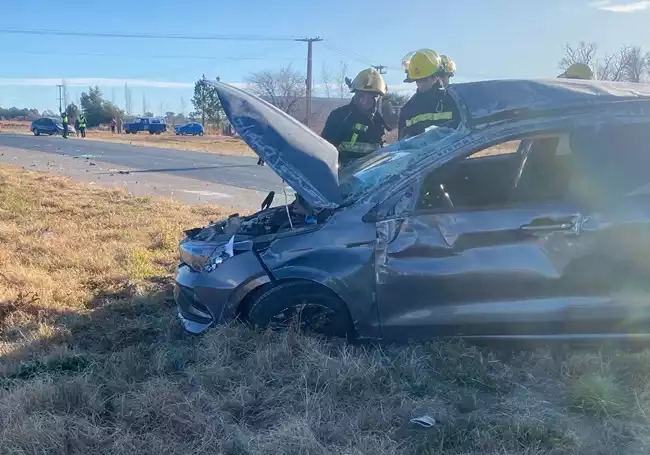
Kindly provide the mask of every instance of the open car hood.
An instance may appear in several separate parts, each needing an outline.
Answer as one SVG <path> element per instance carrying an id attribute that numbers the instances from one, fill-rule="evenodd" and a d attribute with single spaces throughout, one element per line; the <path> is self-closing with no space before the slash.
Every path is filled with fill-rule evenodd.
<path id="1" fill-rule="evenodd" d="M 251 148 L 257 154 L 288 184 L 315 209 L 336 208 L 341 204 L 341 196 L 338 179 L 338 152 L 336 148 L 292 117 L 260 98 L 225 83 L 205 80 L 206 84 L 215 87 L 226 115 L 236 131 Z"/>

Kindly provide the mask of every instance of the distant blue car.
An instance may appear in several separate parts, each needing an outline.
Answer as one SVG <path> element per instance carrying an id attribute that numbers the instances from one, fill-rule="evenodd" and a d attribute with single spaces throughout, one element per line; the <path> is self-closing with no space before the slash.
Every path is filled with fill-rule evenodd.
<path id="1" fill-rule="evenodd" d="M 189 123 L 184 125 L 175 127 L 175 135 L 197 135 L 202 136 L 204 133 L 204 128 L 201 124 L 197 123 Z"/>
<path id="2" fill-rule="evenodd" d="M 36 137 L 42 134 L 53 135 L 63 135 L 63 127 L 61 119 L 57 118 L 44 117 L 39 119 L 32 122 L 30 126 L 30 129 Z M 72 125 L 68 125 L 68 135 L 75 135 L 75 130 Z"/>

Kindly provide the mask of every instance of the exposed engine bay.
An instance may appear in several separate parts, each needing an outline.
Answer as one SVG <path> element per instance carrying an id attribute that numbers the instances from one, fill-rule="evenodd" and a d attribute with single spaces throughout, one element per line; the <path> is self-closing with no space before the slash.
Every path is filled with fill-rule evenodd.
<path id="1" fill-rule="evenodd" d="M 192 240 L 210 242 L 221 236 L 236 236 L 240 239 L 251 238 L 273 235 L 319 225 L 325 222 L 331 216 L 332 210 L 325 210 L 315 213 L 299 195 L 292 203 L 270 208 L 275 192 L 270 192 L 262 204 L 262 210 L 252 215 L 242 217 L 237 213 L 231 214 L 225 219 L 215 222 L 211 222 L 203 228 L 196 228 L 185 231 L 186 235 Z"/>

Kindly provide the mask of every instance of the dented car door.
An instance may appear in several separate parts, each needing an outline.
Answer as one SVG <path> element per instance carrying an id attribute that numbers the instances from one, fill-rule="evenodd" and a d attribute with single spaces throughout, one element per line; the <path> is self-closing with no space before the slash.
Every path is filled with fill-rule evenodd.
<path id="1" fill-rule="evenodd" d="M 561 333 L 566 313 L 574 302 L 566 298 L 563 273 L 567 264 L 580 252 L 582 215 L 577 208 L 569 204 L 542 204 L 537 206 L 509 209 L 427 214 L 416 214 L 401 220 L 390 220 L 379 222 L 376 260 L 378 301 L 382 328 L 386 337 L 403 337 L 405 333 L 414 340 L 451 335 L 478 336 Z"/>

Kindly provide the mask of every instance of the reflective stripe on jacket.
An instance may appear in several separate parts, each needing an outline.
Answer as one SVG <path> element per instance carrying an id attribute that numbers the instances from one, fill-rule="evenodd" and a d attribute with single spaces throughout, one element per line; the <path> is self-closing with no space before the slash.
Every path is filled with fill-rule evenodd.
<path id="1" fill-rule="evenodd" d="M 372 116 L 361 111 L 353 102 L 332 111 L 327 120 L 321 136 L 333 145 L 339 150 L 339 161 L 344 161 L 351 157 L 359 157 L 375 151 L 383 145 L 385 132 L 388 128 L 382 116 L 378 113 Z"/>
<path id="2" fill-rule="evenodd" d="M 425 92 L 416 92 L 403 107 L 400 112 L 398 124 L 398 138 L 401 139 L 416 136 L 426 131 L 430 126 L 446 126 L 452 128 L 456 128 L 460 122 L 460 113 L 453 99 L 446 90 L 435 87 Z"/>

